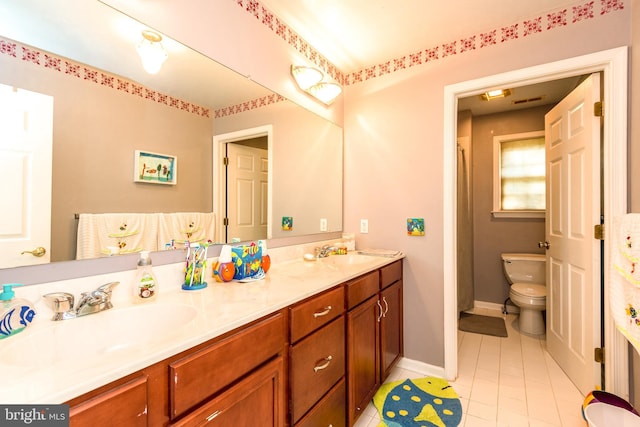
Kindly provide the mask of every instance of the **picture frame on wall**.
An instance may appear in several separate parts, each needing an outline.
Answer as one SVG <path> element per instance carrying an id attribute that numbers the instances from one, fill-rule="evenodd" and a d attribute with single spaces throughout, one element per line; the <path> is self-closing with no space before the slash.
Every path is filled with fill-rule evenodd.
<path id="1" fill-rule="evenodd" d="M 177 185 L 177 157 L 172 155 L 163 154 L 140 150 L 135 150 L 134 167 L 134 182 L 151 183 L 156 184 L 173 185 Z"/>

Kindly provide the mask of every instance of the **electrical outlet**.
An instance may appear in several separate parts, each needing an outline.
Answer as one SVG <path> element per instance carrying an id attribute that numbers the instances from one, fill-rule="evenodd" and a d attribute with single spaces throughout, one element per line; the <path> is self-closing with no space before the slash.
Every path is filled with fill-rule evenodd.
<path id="1" fill-rule="evenodd" d="M 320 231 L 326 232 L 328 228 L 327 219 L 325 218 L 321 218 L 320 221 Z"/>
<path id="2" fill-rule="evenodd" d="M 361 219 L 360 224 L 360 233 L 366 234 L 367 232 L 368 234 L 368 219 Z"/>

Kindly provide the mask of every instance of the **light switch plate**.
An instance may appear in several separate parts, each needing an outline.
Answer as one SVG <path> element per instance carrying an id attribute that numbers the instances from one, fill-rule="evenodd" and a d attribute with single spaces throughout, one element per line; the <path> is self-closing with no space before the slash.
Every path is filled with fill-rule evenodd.
<path id="1" fill-rule="evenodd" d="M 360 222 L 360 233 L 364 234 L 368 233 L 368 219 L 361 219 Z"/>
<path id="2" fill-rule="evenodd" d="M 325 218 L 321 218 L 320 221 L 320 231 L 326 232 L 328 228 L 327 219 Z"/>

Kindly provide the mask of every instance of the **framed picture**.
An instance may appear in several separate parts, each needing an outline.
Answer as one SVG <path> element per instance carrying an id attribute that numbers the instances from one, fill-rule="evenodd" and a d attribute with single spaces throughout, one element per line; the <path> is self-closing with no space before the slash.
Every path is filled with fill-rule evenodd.
<path id="1" fill-rule="evenodd" d="M 175 156 L 156 153 L 138 150 L 135 150 L 134 169 L 134 182 L 141 182 L 170 185 L 177 185 L 177 157 Z"/>

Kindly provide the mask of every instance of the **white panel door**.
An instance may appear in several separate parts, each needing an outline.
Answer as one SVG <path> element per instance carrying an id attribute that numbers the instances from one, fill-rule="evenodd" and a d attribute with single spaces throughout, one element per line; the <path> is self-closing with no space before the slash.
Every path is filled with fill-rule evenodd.
<path id="1" fill-rule="evenodd" d="M 0 268 L 47 263 L 50 259 L 51 211 L 52 134 L 53 128 L 53 97 L 0 84 L 0 169 L 4 183 L 0 192 Z M 45 251 L 43 255 L 37 256 L 27 252 L 38 253 L 37 248 Z"/>
<path id="2" fill-rule="evenodd" d="M 229 222 L 227 229 L 227 237 L 229 242 L 234 240 L 241 241 L 265 239 L 267 235 L 268 195 L 268 150 L 249 147 L 233 143 L 227 143 L 227 155 L 229 159 L 227 169 L 227 215 Z"/>
<path id="3" fill-rule="evenodd" d="M 583 394 L 587 393 L 601 384 L 600 365 L 594 361 L 594 348 L 600 346 L 600 242 L 593 237 L 593 226 L 600 223 L 600 118 L 593 115 L 593 104 L 600 99 L 600 79 L 598 74 L 593 74 L 547 114 L 545 118 L 547 177 L 547 197 L 546 235 L 549 246 L 547 253 L 547 350 Z"/>

